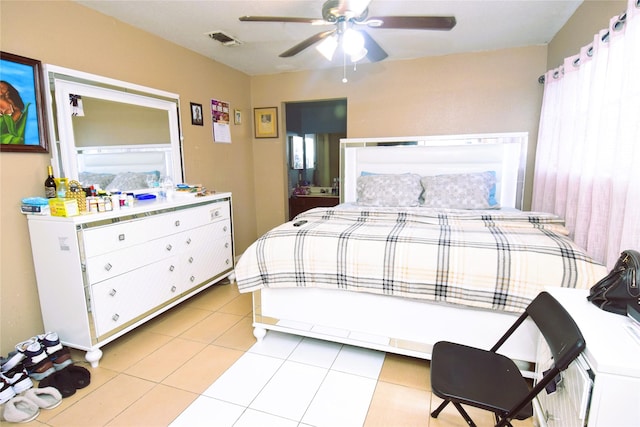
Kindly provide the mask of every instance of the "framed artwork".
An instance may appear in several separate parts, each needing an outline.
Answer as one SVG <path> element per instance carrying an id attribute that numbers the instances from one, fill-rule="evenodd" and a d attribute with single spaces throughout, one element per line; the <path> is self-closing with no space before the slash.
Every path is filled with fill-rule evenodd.
<path id="1" fill-rule="evenodd" d="M 192 125 L 204 126 L 203 125 L 203 113 L 202 104 L 192 103 L 190 103 Z"/>
<path id="2" fill-rule="evenodd" d="M 278 126 L 277 107 L 267 107 L 265 108 L 254 108 L 255 138 L 278 138 Z"/>
<path id="3" fill-rule="evenodd" d="M 234 124 L 236 125 L 240 125 L 242 122 L 242 115 L 241 110 L 237 109 L 235 109 L 234 112 Z"/>
<path id="4" fill-rule="evenodd" d="M 35 152 L 44 153 L 48 152 L 48 137 L 44 95 L 45 88 L 43 80 L 41 62 L 36 60 L 0 51 L 0 151 L 25 152 Z"/>

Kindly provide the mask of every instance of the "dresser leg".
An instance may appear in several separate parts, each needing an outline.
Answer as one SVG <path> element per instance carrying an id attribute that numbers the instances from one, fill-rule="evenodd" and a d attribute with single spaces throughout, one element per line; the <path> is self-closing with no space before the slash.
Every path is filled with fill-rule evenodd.
<path id="1" fill-rule="evenodd" d="M 91 364 L 92 368 L 97 368 L 100 360 L 103 354 L 102 350 L 98 349 L 100 348 L 96 348 L 91 350 L 90 350 L 86 353 L 85 358 L 90 364 Z"/>
<path id="2" fill-rule="evenodd" d="M 266 328 L 254 327 L 253 334 L 256 338 L 258 342 L 261 342 L 263 338 L 264 338 L 266 334 Z"/>

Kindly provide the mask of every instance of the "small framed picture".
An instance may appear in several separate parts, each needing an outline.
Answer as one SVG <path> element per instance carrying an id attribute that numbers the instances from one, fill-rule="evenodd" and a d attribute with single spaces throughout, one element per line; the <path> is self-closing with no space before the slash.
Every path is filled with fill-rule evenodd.
<path id="1" fill-rule="evenodd" d="M 236 125 L 240 125 L 242 122 L 242 115 L 241 110 L 237 109 L 234 109 L 234 124 Z"/>
<path id="2" fill-rule="evenodd" d="M 0 51 L 0 69 L 2 73 L 0 80 L 0 151 L 25 152 L 35 152 L 44 153 L 48 152 L 48 136 L 44 96 L 45 90 L 41 68 L 41 61 L 28 58 Z"/>
<path id="3" fill-rule="evenodd" d="M 202 104 L 192 103 L 190 103 L 191 111 L 191 117 L 192 125 L 204 126 L 203 125 L 203 113 Z"/>
<path id="4" fill-rule="evenodd" d="M 267 107 L 265 108 L 255 108 L 254 111 L 255 138 L 278 138 L 278 126 L 277 107 Z"/>

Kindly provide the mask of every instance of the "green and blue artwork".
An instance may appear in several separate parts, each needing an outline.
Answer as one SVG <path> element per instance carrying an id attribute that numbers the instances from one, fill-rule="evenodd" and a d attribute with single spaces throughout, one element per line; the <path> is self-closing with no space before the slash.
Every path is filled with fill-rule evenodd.
<path id="1" fill-rule="evenodd" d="M 30 114 L 29 108 L 36 103 L 36 83 L 32 66 L 3 59 L 0 62 L 0 143 L 8 145 L 40 145 L 40 135 L 39 126 L 36 114 Z"/>

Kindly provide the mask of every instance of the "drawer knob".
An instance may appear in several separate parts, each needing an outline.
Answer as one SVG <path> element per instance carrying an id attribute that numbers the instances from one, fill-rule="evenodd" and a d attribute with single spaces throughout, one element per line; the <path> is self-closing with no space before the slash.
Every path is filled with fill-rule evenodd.
<path id="1" fill-rule="evenodd" d="M 119 317 L 120 317 L 119 314 L 117 314 L 117 313 L 113 315 L 112 318 L 113 321 L 118 321 Z"/>
<path id="2" fill-rule="evenodd" d="M 189 244 L 192 242 L 191 238 L 187 238 L 186 243 Z"/>
<path id="3" fill-rule="evenodd" d="M 124 241 L 125 239 L 125 234 L 119 234 L 118 239 L 120 241 Z"/>
<path id="4" fill-rule="evenodd" d="M 225 262 L 228 266 L 230 264 L 230 260 L 228 259 L 227 258 Z"/>
<path id="5" fill-rule="evenodd" d="M 220 217 L 220 211 L 218 210 L 216 210 L 214 214 L 214 216 L 218 217 L 219 215 Z"/>
<path id="6" fill-rule="evenodd" d="M 173 245 L 169 244 L 166 246 L 166 250 L 168 251 L 171 251 L 172 250 L 172 246 Z"/>
<path id="7" fill-rule="evenodd" d="M 175 270 L 175 266 L 174 265 L 170 265 L 169 270 L 171 272 L 173 272 Z"/>
<path id="8" fill-rule="evenodd" d="M 227 232 L 228 229 L 226 225 L 223 227 L 223 231 L 226 232 Z"/>
<path id="9" fill-rule="evenodd" d="M 229 248 L 229 246 L 230 246 L 228 242 L 225 243 L 225 248 Z"/>
<path id="10" fill-rule="evenodd" d="M 118 293 L 117 292 L 115 289 L 111 289 L 111 292 L 110 290 L 109 295 L 113 297 L 114 296 Z"/>
<path id="11" fill-rule="evenodd" d="M 109 263 L 107 263 L 104 268 L 105 268 L 106 271 L 110 271 L 111 270 L 113 266 Z"/>
<path id="12" fill-rule="evenodd" d="M 193 263 L 194 260 L 193 257 L 189 257 L 188 261 L 189 263 Z"/>
<path id="13" fill-rule="evenodd" d="M 178 220 L 176 220 L 174 224 L 175 224 L 176 227 L 179 227 L 180 225 L 180 221 Z"/>
<path id="14" fill-rule="evenodd" d="M 191 282 L 194 282 L 195 280 L 195 276 L 191 276 L 190 279 Z"/>
<path id="15" fill-rule="evenodd" d="M 175 285 L 171 287 L 171 292 L 175 292 L 177 289 L 177 288 Z"/>

